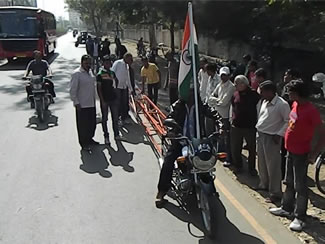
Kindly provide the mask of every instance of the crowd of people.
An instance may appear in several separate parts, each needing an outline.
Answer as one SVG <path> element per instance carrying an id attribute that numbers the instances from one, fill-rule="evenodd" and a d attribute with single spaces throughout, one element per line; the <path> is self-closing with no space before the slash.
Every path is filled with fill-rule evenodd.
<path id="1" fill-rule="evenodd" d="M 267 72 L 257 66 L 257 62 L 251 59 L 249 55 L 244 55 L 244 63 L 233 70 L 226 66 L 219 68 L 216 63 L 209 62 L 204 57 L 200 61 L 200 70 L 198 74 L 200 116 L 203 136 L 209 136 L 221 123 L 226 139 L 222 146 L 227 155 L 223 165 L 232 169 L 236 175 L 242 173 L 245 165 L 242 155 L 243 150 L 248 150 L 247 168 L 251 177 L 259 177 L 260 182 L 255 190 L 268 192 L 269 196 L 266 201 L 272 203 L 282 202 L 281 208 L 273 208 L 269 210 L 273 215 L 285 216 L 294 215 L 294 219 L 290 225 L 290 229 L 300 231 L 305 225 L 308 198 L 307 175 L 309 163 L 314 162 L 324 143 L 325 133 L 320 114 L 315 106 L 308 99 L 308 85 L 300 79 L 299 71 L 289 68 L 284 75 L 283 82 L 276 84 L 268 79 Z M 115 140 L 120 140 L 119 126 L 127 122 L 129 118 L 129 93 L 135 93 L 134 71 L 132 67 L 133 58 L 131 54 L 126 51 L 121 59 L 114 60 L 108 53 L 102 58 L 103 64 L 96 76 L 92 75 L 91 68 L 92 61 L 96 55 L 90 51 L 91 54 L 82 56 L 81 65 L 72 75 L 70 90 L 70 95 L 76 109 L 76 116 L 79 142 L 83 150 L 90 150 L 90 145 L 99 143 L 93 140 L 96 126 L 96 105 L 95 100 L 96 82 L 102 116 L 102 122 L 105 144 L 110 144 L 107 122 L 109 108 L 111 112 L 113 132 Z M 184 134 L 190 138 L 195 136 L 193 99 L 189 98 L 185 101 L 177 95 L 177 83 L 179 64 L 172 55 L 167 54 L 170 100 L 173 105 L 169 117 L 174 117 L 183 129 Z M 150 99 L 156 104 L 158 100 L 158 91 L 161 81 L 161 73 L 157 65 L 148 61 L 148 57 L 142 57 L 141 79 L 143 93 L 146 85 Z M 159 181 L 156 202 L 162 203 L 169 188 L 175 159 L 181 154 L 181 145 L 172 145 L 165 158 Z M 282 183 L 287 187 L 282 192 Z M 194 94 L 192 87 L 190 94 Z"/>
<path id="2" fill-rule="evenodd" d="M 267 202 L 274 203 L 281 203 L 281 208 L 271 208 L 270 212 L 275 215 L 282 216 L 291 216 L 295 217 L 290 225 L 290 229 L 299 231 L 305 226 L 308 197 L 307 179 L 308 165 L 314 161 L 324 145 L 325 133 L 320 114 L 316 107 L 308 101 L 309 93 L 309 87 L 300 77 L 299 71 L 290 68 L 284 73 L 283 81 L 277 84 L 267 79 L 267 72 L 262 68 L 258 68 L 256 61 L 252 60 L 249 55 L 245 55 L 243 59 L 245 63 L 238 66 L 233 72 L 226 66 L 220 68 L 214 63 L 209 63 L 204 57 L 200 61 L 201 68 L 198 75 L 201 102 L 208 105 L 211 109 L 217 111 L 222 118 L 226 139 L 224 150 L 228 153 L 227 159 L 223 163 L 225 167 L 230 167 L 236 175 L 242 173 L 244 168 L 242 153 L 243 148 L 248 151 L 247 167 L 249 174 L 253 177 L 259 176 L 259 184 L 254 190 L 268 192 Z M 205 129 L 209 135 L 215 127 L 215 121 L 205 117 Z M 286 187 L 283 193 L 282 189 L 282 182 Z"/>

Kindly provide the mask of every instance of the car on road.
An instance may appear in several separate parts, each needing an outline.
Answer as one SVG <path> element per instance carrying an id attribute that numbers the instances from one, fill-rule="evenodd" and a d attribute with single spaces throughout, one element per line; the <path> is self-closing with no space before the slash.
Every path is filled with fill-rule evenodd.
<path id="1" fill-rule="evenodd" d="M 81 31 L 78 37 L 77 36 L 77 41 L 76 41 L 75 45 L 77 48 L 79 44 L 85 44 L 87 40 L 88 36 L 88 32 L 86 31 Z"/>

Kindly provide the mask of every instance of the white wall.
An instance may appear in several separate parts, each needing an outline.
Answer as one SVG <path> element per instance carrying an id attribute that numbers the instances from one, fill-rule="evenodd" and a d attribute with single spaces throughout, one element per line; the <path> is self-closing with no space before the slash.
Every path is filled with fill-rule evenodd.
<path id="1" fill-rule="evenodd" d="M 231 40 L 222 40 L 218 41 L 213 38 L 202 35 L 198 35 L 199 53 L 210 56 L 222 58 L 223 59 L 242 60 L 242 56 L 247 53 L 253 54 L 254 53 L 251 47 L 247 43 L 239 42 L 235 42 Z M 137 40 L 143 37 L 145 42 L 149 42 L 149 33 L 148 29 L 124 29 L 124 38 L 133 40 Z M 169 30 L 158 28 L 156 32 L 157 43 L 163 43 L 168 46 L 170 46 L 170 34 Z M 181 46 L 183 30 L 175 31 L 175 45 L 177 49 Z"/>

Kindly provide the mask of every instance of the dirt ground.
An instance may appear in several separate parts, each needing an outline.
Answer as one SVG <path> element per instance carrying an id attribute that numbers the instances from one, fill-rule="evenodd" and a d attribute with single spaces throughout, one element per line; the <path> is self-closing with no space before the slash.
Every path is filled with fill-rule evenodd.
<path id="1" fill-rule="evenodd" d="M 325 243 L 325 195 L 319 192 L 315 184 L 315 165 L 310 165 L 308 173 L 309 178 L 308 179 L 309 194 L 310 200 L 308 206 L 308 213 L 307 225 L 303 232 L 295 233 L 303 243 Z M 258 185 L 258 177 L 253 177 L 245 173 L 238 175 L 233 174 L 233 172 L 227 168 L 225 168 L 225 173 L 229 174 L 233 179 L 237 181 L 240 185 L 242 187 L 262 205 L 266 208 L 266 212 L 270 208 L 275 206 L 273 204 L 264 202 L 267 194 L 265 193 L 257 192 L 252 189 Z M 140 59 L 136 57 L 136 44 L 133 42 L 126 42 L 128 50 L 135 56 L 133 66 L 136 76 L 136 80 L 140 81 L 140 73 L 141 63 Z M 161 109 L 164 110 L 169 106 L 169 100 L 168 91 L 162 88 L 159 92 L 159 99 L 158 103 Z M 157 63 L 162 74 L 162 85 L 166 78 L 166 61 L 162 58 L 157 58 Z M 314 100 L 313 102 L 319 109 L 325 121 L 325 101 Z M 291 221 L 285 218 L 278 218 L 281 223 L 288 227 Z M 247 156 L 247 151 L 243 150 L 243 157 Z M 325 178 L 325 174 L 321 177 Z"/>

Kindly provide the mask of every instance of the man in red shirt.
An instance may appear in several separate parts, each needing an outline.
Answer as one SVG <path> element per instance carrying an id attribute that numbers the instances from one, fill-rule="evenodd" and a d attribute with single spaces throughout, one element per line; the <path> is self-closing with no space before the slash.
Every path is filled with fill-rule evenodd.
<path id="1" fill-rule="evenodd" d="M 297 231 L 301 231 L 305 225 L 305 221 L 308 201 L 308 194 L 307 179 L 308 165 L 314 161 L 324 144 L 325 132 L 319 112 L 307 99 L 309 94 L 307 85 L 302 80 L 294 80 L 289 87 L 289 98 L 293 103 L 291 112 L 289 116 L 289 124 L 285 134 L 285 146 L 288 152 L 286 166 L 286 172 L 284 182 L 286 189 L 283 195 L 282 202 L 282 206 L 279 208 L 271 208 L 270 211 L 273 215 L 288 217 L 293 213 L 295 218 L 289 226 L 291 230 Z M 315 142 L 315 147 L 312 148 L 312 141 Z"/>

